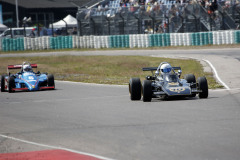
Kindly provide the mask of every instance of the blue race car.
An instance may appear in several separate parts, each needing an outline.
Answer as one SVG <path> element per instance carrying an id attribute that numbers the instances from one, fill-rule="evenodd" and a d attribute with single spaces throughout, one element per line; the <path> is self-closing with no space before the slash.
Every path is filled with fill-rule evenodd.
<path id="1" fill-rule="evenodd" d="M 37 64 L 31 64 L 28 62 L 23 62 L 23 64 L 21 65 L 8 65 L 8 71 L 8 75 L 2 75 L 1 78 L 1 92 L 3 92 L 7 91 L 10 93 L 17 91 L 28 91 L 47 90 L 51 90 L 55 89 L 55 86 L 54 77 L 52 74 L 42 73 L 39 71 L 35 73 L 32 68 L 37 68 Z M 11 74 L 9 71 L 11 69 L 21 69 L 21 71 L 15 74 Z"/>

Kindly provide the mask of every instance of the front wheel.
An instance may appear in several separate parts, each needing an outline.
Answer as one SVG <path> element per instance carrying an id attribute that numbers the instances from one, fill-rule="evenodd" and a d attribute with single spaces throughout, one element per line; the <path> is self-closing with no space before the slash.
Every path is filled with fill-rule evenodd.
<path id="1" fill-rule="evenodd" d="M 48 78 L 47 82 L 49 87 L 54 87 L 55 88 L 54 76 L 51 74 L 50 74 L 47 76 Z"/>
<path id="2" fill-rule="evenodd" d="M 131 78 L 129 82 L 129 87 L 130 99 L 133 100 L 140 100 L 141 98 L 141 82 L 139 78 Z"/>
<path id="3" fill-rule="evenodd" d="M 207 79 L 204 77 L 199 77 L 198 80 L 198 84 L 199 88 L 202 92 L 199 93 L 199 98 L 207 98 L 208 96 L 208 86 Z"/>
<path id="4" fill-rule="evenodd" d="M 196 83 L 196 79 L 194 75 L 195 74 L 186 74 L 184 77 L 184 79 L 188 82 L 186 83 L 191 83 L 189 84 L 193 83 L 195 84 L 191 85 L 191 88 L 196 88 L 196 84 L 194 83 Z M 191 97 L 195 97 L 196 95 L 197 94 L 192 94 Z"/>
<path id="5" fill-rule="evenodd" d="M 143 91 L 142 89 L 143 93 L 143 101 L 146 102 L 150 102 L 152 99 L 152 81 L 148 80 L 144 80 L 143 85 Z"/>
<path id="6" fill-rule="evenodd" d="M 12 75 L 10 78 L 9 76 L 8 86 L 9 90 L 8 91 L 9 93 L 13 93 L 15 91 L 13 90 L 15 87 L 15 79 Z"/>
<path id="7" fill-rule="evenodd" d="M 4 92 L 5 90 L 5 75 L 2 75 L 1 78 L 1 92 Z"/>

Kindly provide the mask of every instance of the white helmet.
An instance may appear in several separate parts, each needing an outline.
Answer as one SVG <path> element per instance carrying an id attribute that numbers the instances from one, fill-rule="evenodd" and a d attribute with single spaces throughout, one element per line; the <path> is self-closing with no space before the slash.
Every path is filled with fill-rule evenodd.
<path id="1" fill-rule="evenodd" d="M 167 64 L 162 64 L 160 68 L 161 74 L 170 73 L 172 69 L 172 68 L 169 64 L 165 63 Z"/>
<path id="2" fill-rule="evenodd" d="M 23 72 L 32 72 L 33 71 L 31 65 L 29 64 L 24 64 L 23 67 Z"/>

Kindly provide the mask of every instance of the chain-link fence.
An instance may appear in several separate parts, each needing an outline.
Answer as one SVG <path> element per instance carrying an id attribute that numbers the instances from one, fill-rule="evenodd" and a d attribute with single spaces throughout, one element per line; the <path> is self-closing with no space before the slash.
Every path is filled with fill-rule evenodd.
<path id="1" fill-rule="evenodd" d="M 133 6 L 104 8 L 80 9 L 77 14 L 78 26 L 79 35 L 111 35 L 132 34 L 155 33 L 175 33 L 196 32 L 209 31 L 220 30 L 237 29 L 238 23 L 235 19 L 239 16 L 238 12 L 237 5 L 228 8 L 228 11 L 222 6 L 220 4 L 213 10 L 212 8 L 208 8 L 198 3 L 174 3 L 166 5 L 162 4 L 152 5 L 136 6 L 138 7 Z"/>
<path id="2" fill-rule="evenodd" d="M 240 19 L 240 4 L 219 3 L 214 7 L 206 7 L 206 6 L 196 2 L 191 1 L 188 3 L 175 3 L 175 2 L 164 4 L 159 3 L 148 5 L 141 5 L 135 6 L 129 5 L 121 8 L 118 3 L 115 7 L 112 3 L 111 7 L 93 8 L 88 9 L 86 8 L 80 8 L 76 15 L 77 21 L 77 25 L 73 27 L 67 24 L 61 27 L 55 27 L 49 24 L 55 23 L 52 21 L 44 21 L 42 20 L 26 22 L 21 21 L 19 25 L 23 28 L 18 33 L 19 37 L 29 37 L 52 36 L 79 35 L 79 36 L 88 35 L 110 35 L 145 34 L 168 33 L 177 33 L 198 32 L 213 31 L 235 29 L 239 29 Z M 6 25 L 10 28 L 14 27 L 16 23 L 14 22 L 10 22 Z M 7 36 L 14 38 L 15 36 L 13 33 Z M 30 31 L 28 31 L 27 27 L 32 27 Z M 106 3 L 113 2 L 108 0 L 104 3 Z"/>

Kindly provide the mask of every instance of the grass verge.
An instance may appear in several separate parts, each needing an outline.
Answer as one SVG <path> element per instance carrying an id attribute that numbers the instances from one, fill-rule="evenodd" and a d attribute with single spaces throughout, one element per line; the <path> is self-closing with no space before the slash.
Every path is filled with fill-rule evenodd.
<path id="1" fill-rule="evenodd" d="M 38 69 L 42 72 L 46 72 L 54 74 L 56 80 L 61 80 L 82 82 L 91 83 L 110 84 L 114 84 L 121 85 L 128 84 L 130 77 L 139 77 L 143 80 L 146 75 L 151 75 L 151 72 L 143 72 L 141 69 L 144 67 L 157 67 L 159 63 L 164 61 L 168 62 L 173 66 L 181 66 L 183 72 L 182 75 L 191 73 L 198 77 L 202 76 L 206 76 L 207 80 L 208 80 L 209 88 L 213 89 L 218 88 L 222 88 L 223 86 L 216 82 L 214 78 L 212 73 L 204 72 L 201 64 L 197 61 L 193 60 L 162 58 L 151 57 L 137 56 L 51 56 L 47 57 L 26 57 L 4 58 L 0 58 L 0 73 L 2 74 L 6 73 L 7 65 L 16 64 L 22 64 L 23 61 L 28 61 L 31 63 L 38 63 Z M 18 71 L 11 71 L 12 73 L 16 73 Z"/>

